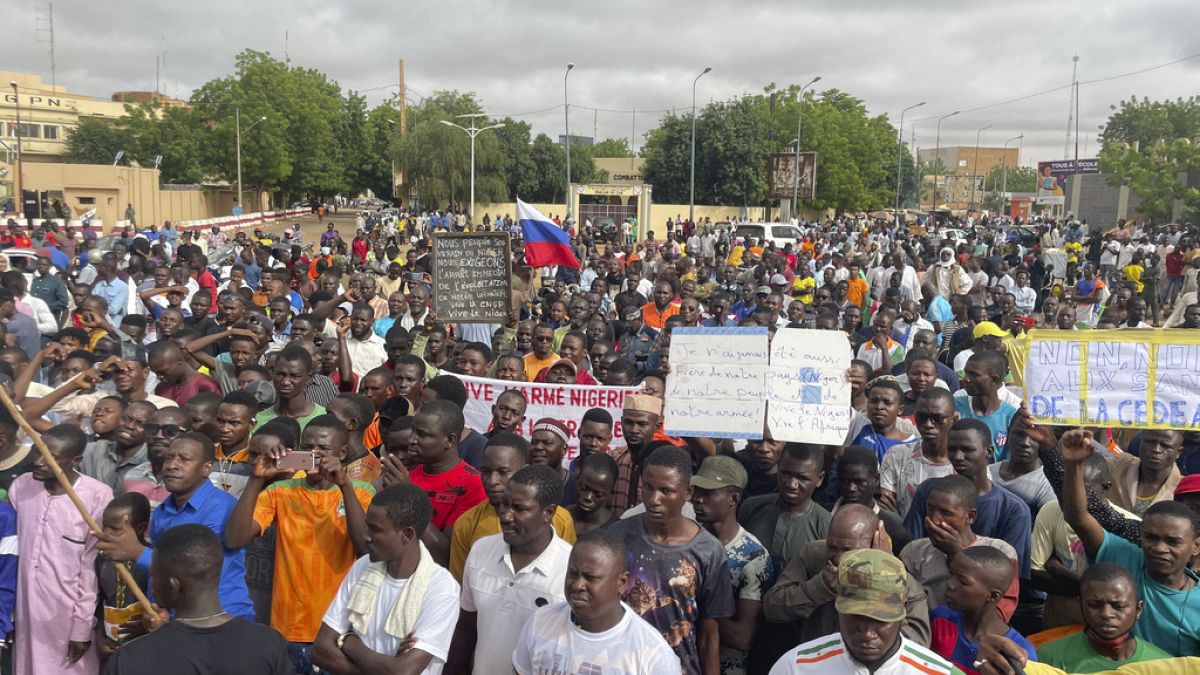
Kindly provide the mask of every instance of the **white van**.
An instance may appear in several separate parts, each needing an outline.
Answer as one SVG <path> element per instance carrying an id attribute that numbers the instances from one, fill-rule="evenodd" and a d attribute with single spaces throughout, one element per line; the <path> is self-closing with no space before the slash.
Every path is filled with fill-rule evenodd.
<path id="1" fill-rule="evenodd" d="M 799 229 L 793 225 L 782 223 L 739 223 L 733 230 L 733 239 L 741 239 L 754 238 L 760 245 L 769 241 L 775 243 L 776 247 L 781 249 L 790 242 L 795 249 L 799 244 L 802 235 Z"/>

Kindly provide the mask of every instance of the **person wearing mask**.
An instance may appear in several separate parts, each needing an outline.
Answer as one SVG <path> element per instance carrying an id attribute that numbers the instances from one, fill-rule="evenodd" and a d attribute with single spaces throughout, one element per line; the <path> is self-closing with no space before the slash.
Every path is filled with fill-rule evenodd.
<path id="1" fill-rule="evenodd" d="M 1085 630 L 1043 644 L 1037 651 L 1038 662 L 1074 673 L 1088 673 L 1115 670 L 1127 664 L 1170 658 L 1170 654 L 1143 639 L 1139 639 L 1133 634 L 1135 623 L 1146 610 L 1137 581 L 1131 571 L 1115 563 L 1104 562 L 1089 567 L 1080 578 L 1078 603 Z"/>
<path id="2" fill-rule="evenodd" d="M 724 545 L 736 606 L 733 616 L 718 621 L 721 644 L 721 673 L 728 675 L 744 675 L 747 671 L 748 655 L 761 620 L 763 594 L 774 582 L 775 570 L 766 548 L 737 522 L 736 515 L 748 477 L 740 462 L 728 456 L 718 455 L 705 458 L 698 473 L 691 477 L 692 501 L 698 522 Z"/>
<path id="3" fill-rule="evenodd" d="M 575 673 L 598 669 L 604 672 L 656 675 L 677 675 L 680 670 L 678 658 L 660 634 L 621 600 L 621 592 L 628 584 L 627 548 L 623 539 L 612 532 L 601 530 L 584 535 L 571 550 L 565 575 L 566 601 L 539 607 L 524 624 L 511 657 L 511 668 L 519 675 L 531 675 L 552 670 Z"/>
<path id="4" fill-rule="evenodd" d="M 459 615 L 445 669 L 446 673 L 465 673 L 473 655 L 475 667 L 470 671 L 478 675 L 510 675 L 513 668 L 513 654 L 525 623 L 538 608 L 565 600 L 565 579 L 571 546 L 556 535 L 551 524 L 561 498 L 561 477 L 550 467 L 535 465 L 519 469 L 510 480 L 498 512 L 503 532 L 482 538 L 471 549 L 464 567 Z"/>
<path id="5" fill-rule="evenodd" d="M 1079 537 L 1091 563 L 1113 562 L 1127 569 L 1133 574 L 1146 605 L 1132 627 L 1134 636 L 1157 646 L 1173 656 L 1200 656 L 1200 595 L 1193 593 L 1200 579 L 1189 567 L 1191 560 L 1200 554 L 1200 527 L 1195 513 L 1185 505 L 1174 501 L 1162 501 L 1150 506 L 1145 512 L 1141 526 L 1140 545 L 1132 543 L 1105 530 L 1088 510 L 1081 466 L 1093 452 L 1091 431 L 1074 429 L 1064 434 L 1059 443 L 1065 465 L 1062 500 L 1063 513 L 1067 522 Z"/>

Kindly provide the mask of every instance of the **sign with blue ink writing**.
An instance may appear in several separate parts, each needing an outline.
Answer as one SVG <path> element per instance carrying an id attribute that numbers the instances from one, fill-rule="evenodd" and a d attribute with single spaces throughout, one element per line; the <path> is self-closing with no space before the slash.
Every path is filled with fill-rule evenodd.
<path id="1" fill-rule="evenodd" d="M 781 329 L 776 331 L 771 343 L 769 366 L 767 374 L 768 396 L 767 428 L 772 438 L 777 440 L 840 445 L 844 443 L 849 430 L 851 410 L 850 386 L 846 374 L 853 356 L 848 339 L 842 332 L 799 329 Z"/>
<path id="2" fill-rule="evenodd" d="M 845 374 L 852 357 L 849 343 L 841 333 L 781 328 L 770 341 L 766 328 L 677 328 L 672 333 L 669 360 L 672 369 L 667 379 L 664 430 L 670 435 L 761 439 L 765 427 L 776 440 L 842 445 L 848 432 L 850 417 L 850 389 Z"/>
<path id="3" fill-rule="evenodd" d="M 769 349 L 767 328 L 676 328 L 672 331 L 669 356 L 671 370 L 666 383 L 664 414 L 664 432 L 671 435 L 719 438 L 761 439 L 766 411 L 766 377 Z"/>
<path id="4" fill-rule="evenodd" d="M 1200 337 L 1188 330 L 1111 330 L 1071 331 L 1037 330 L 1028 335 L 1028 353 L 1025 366 L 1025 399 L 1038 422 L 1055 425 L 1121 428 L 1200 430 Z"/>

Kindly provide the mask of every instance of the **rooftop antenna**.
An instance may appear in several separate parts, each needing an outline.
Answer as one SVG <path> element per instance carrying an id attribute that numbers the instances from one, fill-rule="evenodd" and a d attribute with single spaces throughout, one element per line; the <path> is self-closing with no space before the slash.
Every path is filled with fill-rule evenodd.
<path id="1" fill-rule="evenodd" d="M 51 2 L 43 6 L 35 6 L 35 40 L 39 42 L 48 42 L 49 48 L 51 79 L 52 90 L 56 90 L 56 68 L 55 45 L 53 15 L 53 6 Z"/>

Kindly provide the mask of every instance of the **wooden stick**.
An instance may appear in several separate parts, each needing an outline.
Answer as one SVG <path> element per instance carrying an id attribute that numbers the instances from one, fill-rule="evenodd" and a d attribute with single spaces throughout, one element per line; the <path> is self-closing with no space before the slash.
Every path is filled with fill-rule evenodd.
<path id="1" fill-rule="evenodd" d="M 4 387 L 0 386 L 0 401 L 25 433 L 30 437 L 62 487 L 92 532 L 99 537 L 101 529 L 74 490 L 66 475 L 51 453 L 40 434 L 35 431 L 12 400 Z M 154 607 L 137 584 L 128 568 L 124 565 L 116 564 L 114 568 L 146 612 L 151 615 L 156 614 Z"/>

